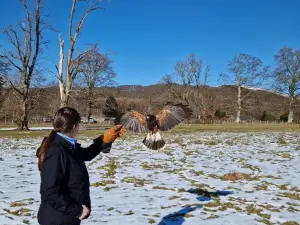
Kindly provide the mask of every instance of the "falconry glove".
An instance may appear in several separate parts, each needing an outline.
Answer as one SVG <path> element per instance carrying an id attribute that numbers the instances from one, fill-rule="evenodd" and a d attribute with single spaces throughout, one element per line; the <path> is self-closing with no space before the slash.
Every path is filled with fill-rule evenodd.
<path id="1" fill-rule="evenodd" d="M 105 143 L 113 143 L 117 138 L 121 137 L 125 134 L 126 130 L 127 129 L 123 126 L 121 125 L 117 125 L 119 126 L 116 126 L 112 128 L 110 128 L 107 132 L 106 131 L 102 137 L 102 141 Z"/>

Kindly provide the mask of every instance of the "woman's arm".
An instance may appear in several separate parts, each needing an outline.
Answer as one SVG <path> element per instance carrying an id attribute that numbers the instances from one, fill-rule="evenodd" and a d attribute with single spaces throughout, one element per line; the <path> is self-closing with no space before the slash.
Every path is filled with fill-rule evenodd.
<path id="1" fill-rule="evenodd" d="M 124 128 L 121 124 L 110 129 L 102 135 L 94 140 L 93 144 L 86 148 L 82 148 L 80 144 L 77 144 L 74 153 L 78 159 L 80 159 L 84 161 L 89 161 L 93 159 L 101 152 L 106 153 L 110 152 L 111 147 L 113 142 L 119 137 L 124 135 L 125 131 L 125 126 Z"/>
<path id="2" fill-rule="evenodd" d="M 82 213 L 82 205 L 72 199 L 68 194 L 63 192 L 66 191 L 61 187 L 66 184 L 67 170 L 68 160 L 66 156 L 60 148 L 55 151 L 51 152 L 49 156 L 45 159 L 43 163 L 41 185 L 41 190 L 42 200 L 57 210 L 79 218 Z"/>
<path id="3" fill-rule="evenodd" d="M 113 143 L 106 143 L 102 141 L 103 137 L 101 136 L 97 138 L 96 138 L 91 145 L 86 148 L 81 147 L 81 145 L 80 144 L 76 144 L 76 148 L 74 151 L 74 153 L 78 159 L 85 161 L 90 161 L 96 157 L 100 152 L 106 153 L 110 152 L 110 151 L 112 144 Z"/>

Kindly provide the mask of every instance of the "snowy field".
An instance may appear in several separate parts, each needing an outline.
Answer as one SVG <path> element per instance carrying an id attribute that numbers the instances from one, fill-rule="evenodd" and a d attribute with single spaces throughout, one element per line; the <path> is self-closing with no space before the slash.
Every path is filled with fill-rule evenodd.
<path id="1" fill-rule="evenodd" d="M 168 134 L 163 134 L 168 144 L 162 152 L 152 152 L 144 149 L 141 145 L 142 137 L 133 136 L 117 141 L 114 145 L 110 154 L 100 155 L 92 161 L 86 163 L 89 169 L 91 182 L 92 216 L 81 224 L 141 225 L 145 224 L 168 225 L 204 225 L 241 224 L 245 225 L 262 224 L 282 224 L 291 225 L 300 224 L 300 139 L 298 134 L 294 133 L 218 133 Z M 39 205 L 39 183 L 40 179 L 35 154 L 36 148 L 40 145 L 41 138 L 29 139 L 1 139 L 0 165 L 0 224 L 38 224 L 36 216 Z M 92 140 L 84 137 L 80 142 L 85 145 L 89 144 Z"/>

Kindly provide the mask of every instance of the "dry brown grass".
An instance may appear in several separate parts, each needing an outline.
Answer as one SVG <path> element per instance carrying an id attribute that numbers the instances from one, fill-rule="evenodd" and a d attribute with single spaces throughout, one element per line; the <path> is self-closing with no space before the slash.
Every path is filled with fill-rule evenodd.
<path id="1" fill-rule="evenodd" d="M 259 178 L 251 175 L 251 174 L 240 173 L 232 172 L 234 173 L 229 173 L 224 175 L 220 177 L 220 179 L 228 181 L 245 180 L 259 180 Z"/>

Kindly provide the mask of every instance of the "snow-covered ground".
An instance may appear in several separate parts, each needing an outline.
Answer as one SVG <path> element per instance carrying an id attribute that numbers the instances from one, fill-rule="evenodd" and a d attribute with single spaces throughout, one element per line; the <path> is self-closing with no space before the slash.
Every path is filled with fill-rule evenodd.
<path id="1" fill-rule="evenodd" d="M 164 150 L 160 152 L 145 150 L 141 145 L 142 137 L 132 136 L 116 141 L 110 154 L 100 155 L 92 161 L 87 163 L 90 174 L 91 185 L 92 213 L 89 219 L 81 224 L 141 225 L 145 224 L 168 225 L 195 225 L 204 224 L 208 225 L 237 224 L 249 225 L 258 224 L 300 224 L 300 139 L 297 133 L 217 133 L 169 134 L 163 134 L 168 144 Z M 35 152 L 42 138 L 30 139 L 0 139 L 0 147 L 0 224 L 38 224 L 36 216 L 39 205 L 39 184 L 40 180 Z M 93 140 L 86 138 L 81 142 L 87 146 Z"/>
<path id="2" fill-rule="evenodd" d="M 41 130 L 51 130 L 54 128 L 51 126 L 47 127 L 30 127 L 30 130 L 35 131 L 33 130 L 38 130 L 36 131 Z M 15 130 L 18 128 L 12 127 L 8 127 L 6 128 L 0 128 L 0 131 L 8 131 Z"/>

